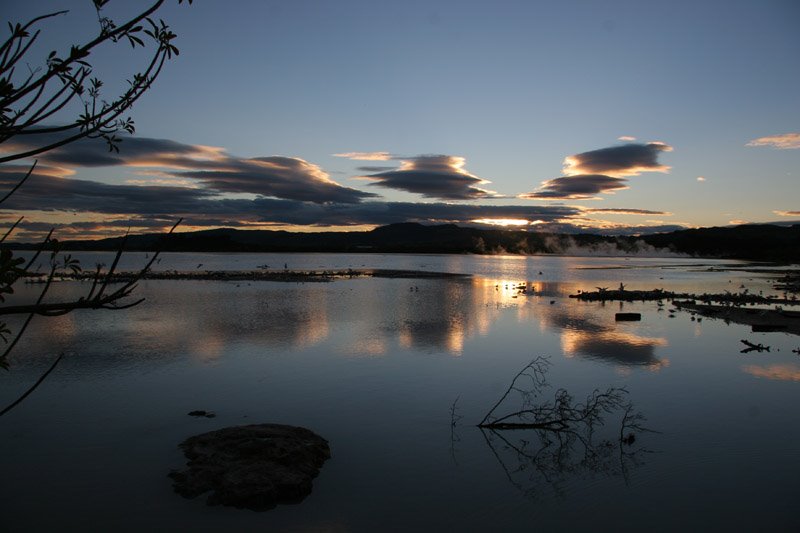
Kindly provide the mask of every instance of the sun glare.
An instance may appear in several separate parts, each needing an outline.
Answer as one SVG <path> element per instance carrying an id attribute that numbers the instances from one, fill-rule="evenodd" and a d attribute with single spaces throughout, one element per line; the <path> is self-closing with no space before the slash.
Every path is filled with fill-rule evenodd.
<path id="1" fill-rule="evenodd" d="M 524 219 L 499 219 L 485 218 L 481 219 L 476 219 L 472 222 L 491 225 L 504 226 L 525 226 L 538 223 L 541 223 L 541 221 L 530 222 Z"/>

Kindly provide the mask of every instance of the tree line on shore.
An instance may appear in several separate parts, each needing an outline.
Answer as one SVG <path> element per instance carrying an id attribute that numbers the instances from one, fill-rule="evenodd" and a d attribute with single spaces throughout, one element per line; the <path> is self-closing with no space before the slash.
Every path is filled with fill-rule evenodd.
<path id="1" fill-rule="evenodd" d="M 752 225 L 690 229 L 642 236 L 612 236 L 592 234 L 564 234 L 502 229 L 482 229 L 449 224 L 428 226 L 416 223 L 400 223 L 379 227 L 370 231 L 342 232 L 297 232 L 262 230 L 240 230 L 225 228 L 172 234 L 165 241 L 162 234 L 129 235 L 125 246 L 127 250 L 151 251 L 160 246 L 162 251 L 201 252 L 324 252 L 347 253 L 421 253 L 631 255 L 653 256 L 675 254 L 698 257 L 742 259 L 791 262 L 800 260 L 800 226 Z M 97 240 L 61 241 L 62 249 L 78 251 L 114 251 L 119 249 L 122 237 Z M 21 250 L 29 246 L 16 244 Z"/>

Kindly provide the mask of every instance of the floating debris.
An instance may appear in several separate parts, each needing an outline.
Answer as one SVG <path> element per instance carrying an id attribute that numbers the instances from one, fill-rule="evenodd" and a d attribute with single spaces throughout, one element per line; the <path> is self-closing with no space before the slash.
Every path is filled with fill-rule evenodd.
<path id="1" fill-rule="evenodd" d="M 786 311 L 780 310 L 743 308 L 726 305 L 709 305 L 685 302 L 680 304 L 680 308 L 687 311 L 695 312 L 701 315 L 712 318 L 720 318 L 732 322 L 749 325 L 753 332 L 784 332 L 800 336 L 800 319 L 790 315 L 786 316 Z M 697 322 L 701 321 L 701 317 L 697 316 Z"/>
<path id="2" fill-rule="evenodd" d="M 752 351 L 756 351 L 761 352 L 765 351 L 769 352 L 771 347 L 760 344 L 756 344 L 744 339 L 740 340 L 747 348 L 743 349 L 740 353 L 748 353 Z"/>
<path id="3" fill-rule="evenodd" d="M 663 305 L 660 300 L 682 300 L 690 302 L 700 301 L 707 304 L 716 303 L 725 303 L 735 306 L 755 304 L 788 305 L 796 305 L 800 302 L 787 298 L 780 298 L 776 296 L 765 296 L 748 292 L 734 293 L 727 291 L 723 293 L 709 294 L 676 293 L 662 289 L 642 290 L 631 290 L 623 287 L 618 290 L 610 290 L 606 287 L 597 287 L 598 291 L 580 291 L 576 294 L 569 295 L 569 297 L 584 301 L 622 301 L 626 302 L 643 301 L 657 301 Z M 675 306 L 680 302 L 675 301 Z"/>
<path id="4" fill-rule="evenodd" d="M 615 321 L 641 321 L 641 313 L 615 313 Z"/>
<path id="5" fill-rule="evenodd" d="M 188 416 L 198 417 L 213 418 L 216 416 L 215 413 L 209 411 L 201 410 L 195 410 L 188 413 L 187 412 Z"/>

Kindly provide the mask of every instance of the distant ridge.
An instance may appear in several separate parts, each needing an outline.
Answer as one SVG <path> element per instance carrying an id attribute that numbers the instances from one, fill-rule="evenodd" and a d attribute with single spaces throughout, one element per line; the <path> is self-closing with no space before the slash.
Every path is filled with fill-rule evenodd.
<path id="1" fill-rule="evenodd" d="M 716 227 L 681 230 L 668 233 L 649 235 L 642 238 L 647 242 L 658 248 L 669 248 L 686 254 L 705 257 L 739 258 L 743 259 L 785 261 L 793 262 L 800 261 L 800 224 L 781 226 L 769 224 L 747 224 L 733 227 Z"/>
<path id="2" fill-rule="evenodd" d="M 636 237 L 583 234 L 572 235 L 501 229 L 480 229 L 449 224 L 428 226 L 416 223 L 398 223 L 363 232 L 317 232 L 311 233 L 262 230 L 240 230 L 228 228 L 179 233 L 168 236 L 162 246 L 164 251 L 189 252 L 324 252 L 347 253 L 409 253 L 538 254 L 615 255 L 630 254 L 653 255 L 672 253 L 701 257 L 793 262 L 800 261 L 800 226 L 754 225 L 692 229 Z M 77 251 L 118 250 L 122 237 L 98 240 L 61 241 L 62 249 Z M 129 235 L 125 249 L 135 251 L 153 251 L 165 237 L 161 234 Z M 30 248 L 35 245 L 16 244 L 16 248 Z"/>

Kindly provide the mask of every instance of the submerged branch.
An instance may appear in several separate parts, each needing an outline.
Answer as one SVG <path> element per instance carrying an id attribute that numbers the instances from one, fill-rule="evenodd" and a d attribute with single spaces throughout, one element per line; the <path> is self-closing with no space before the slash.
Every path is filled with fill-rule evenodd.
<path id="1" fill-rule="evenodd" d="M 550 361 L 543 357 L 537 357 L 517 374 L 498 402 L 492 407 L 478 426 L 485 440 L 510 482 L 527 496 L 534 496 L 542 480 L 559 494 L 564 490 L 562 483 L 567 475 L 602 473 L 627 477 L 629 468 L 641 465 L 641 455 L 650 451 L 640 446 L 633 447 L 637 435 L 642 432 L 654 432 L 644 426 L 647 419 L 626 400 L 627 390 L 623 388 L 609 388 L 604 391 L 596 390 L 589 394 L 584 402 L 576 402 L 564 388 L 558 390 L 553 401 L 532 402 L 546 384 L 544 376 Z M 620 420 L 618 434 L 605 430 L 603 440 L 593 439 L 595 432 L 605 424 L 604 417 L 609 414 L 618 415 Z M 514 391 L 520 395 L 523 406 L 497 418 L 493 414 L 504 406 Z M 532 380 L 527 386 L 520 386 L 519 382 L 526 375 Z"/>

